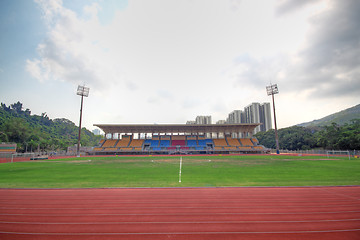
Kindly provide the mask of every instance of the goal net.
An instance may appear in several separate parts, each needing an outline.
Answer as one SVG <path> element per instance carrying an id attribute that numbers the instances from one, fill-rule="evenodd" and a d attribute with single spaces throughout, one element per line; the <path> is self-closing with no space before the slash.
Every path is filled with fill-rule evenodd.
<path id="1" fill-rule="evenodd" d="M 347 156 L 350 161 L 350 152 L 348 151 L 332 150 L 331 151 L 327 151 L 327 157 L 329 158 L 331 156 Z"/>
<path id="2" fill-rule="evenodd" d="M 34 159 L 35 153 L 15 153 L 11 155 L 11 162 L 27 161 L 32 159 L 33 157 Z"/>

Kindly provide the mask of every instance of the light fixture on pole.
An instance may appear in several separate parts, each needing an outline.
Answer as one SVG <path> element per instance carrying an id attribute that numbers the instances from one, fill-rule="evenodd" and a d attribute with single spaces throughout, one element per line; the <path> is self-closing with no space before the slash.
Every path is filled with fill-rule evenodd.
<path id="1" fill-rule="evenodd" d="M 278 155 L 279 153 L 279 143 L 277 130 L 276 115 L 275 110 L 275 106 L 274 95 L 279 93 L 278 89 L 277 84 L 273 84 L 271 85 L 266 87 L 267 93 L 268 96 L 272 95 L 273 107 L 274 119 L 275 129 L 275 133 L 276 147 L 276 151 Z"/>
<path id="2" fill-rule="evenodd" d="M 86 97 L 88 97 L 89 93 L 89 88 L 84 86 L 80 86 L 79 84 L 77 91 L 77 95 L 81 96 L 81 102 L 80 113 L 79 130 L 78 136 L 77 151 L 77 156 L 80 157 L 80 143 L 81 129 L 82 117 L 83 99 L 84 95 Z"/>

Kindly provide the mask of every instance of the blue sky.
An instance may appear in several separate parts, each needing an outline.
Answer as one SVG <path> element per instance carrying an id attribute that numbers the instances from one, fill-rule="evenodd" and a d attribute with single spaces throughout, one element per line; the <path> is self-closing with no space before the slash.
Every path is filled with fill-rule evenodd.
<path id="1" fill-rule="evenodd" d="M 213 121 L 225 119 L 231 111 L 241 109 L 252 102 L 271 102 L 264 89 L 270 82 L 278 84 L 280 92 L 276 97 L 278 122 L 280 128 L 319 118 L 343 109 L 359 104 L 360 86 L 360 31 L 358 27 L 360 2 L 355 0 L 326 0 L 300 1 L 294 0 L 177 0 L 80 0 L 74 1 L 62 0 L 1 0 L 0 5 L 0 100 L 8 105 L 20 101 L 35 114 L 47 113 L 50 118 L 67 118 L 78 124 L 80 99 L 76 94 L 77 84 L 86 84 L 90 89 L 90 96 L 85 99 L 84 116 L 84 125 L 91 130 L 95 123 L 183 123 L 193 119 L 198 115 L 213 115 Z"/>

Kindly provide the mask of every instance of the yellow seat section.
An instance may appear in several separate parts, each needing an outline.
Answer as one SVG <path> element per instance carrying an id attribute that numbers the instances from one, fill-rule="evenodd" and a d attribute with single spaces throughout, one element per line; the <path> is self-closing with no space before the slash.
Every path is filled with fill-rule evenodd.
<path id="1" fill-rule="evenodd" d="M 238 140 L 238 139 L 231 138 L 227 138 L 228 145 L 233 146 L 241 146 L 239 141 Z"/>
<path id="2" fill-rule="evenodd" d="M 103 147 L 105 148 L 114 147 L 116 143 L 118 140 L 114 139 L 109 139 L 105 140 L 105 141 L 102 146 Z"/>
<path id="3" fill-rule="evenodd" d="M 216 147 L 219 146 L 228 146 L 228 145 L 225 139 L 213 139 L 214 144 Z"/>
<path id="4" fill-rule="evenodd" d="M 144 140 L 142 139 L 133 139 L 130 144 L 129 147 L 134 147 L 138 148 L 139 147 L 141 148 L 143 144 Z"/>
<path id="5" fill-rule="evenodd" d="M 240 141 L 243 147 L 244 146 L 254 146 L 252 142 L 249 138 L 241 138 Z"/>

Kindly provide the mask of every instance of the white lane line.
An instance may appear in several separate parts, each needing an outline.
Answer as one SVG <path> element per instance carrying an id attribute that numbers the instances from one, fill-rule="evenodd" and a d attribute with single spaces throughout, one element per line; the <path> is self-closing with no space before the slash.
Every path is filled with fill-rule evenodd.
<path id="1" fill-rule="evenodd" d="M 307 230 L 301 231 L 285 231 L 263 232 L 250 232 L 252 231 L 246 232 L 191 232 L 155 232 L 145 233 L 147 232 L 141 233 L 136 232 L 128 233 L 90 233 L 86 232 L 78 233 L 45 233 L 41 232 L 37 233 L 21 232 L 6 232 L 0 231 L 0 234 L 5 234 L 28 235 L 67 235 L 65 236 L 74 235 L 85 235 L 89 236 L 94 235 L 192 235 L 215 234 L 288 234 L 311 233 L 323 233 L 346 232 L 355 232 L 360 231 L 360 229 L 332 229 L 328 230 L 321 230 L 305 231 Z"/>
<path id="2" fill-rule="evenodd" d="M 149 222 L 144 221 L 138 222 L 51 222 L 53 223 L 47 222 L 1 222 L 0 220 L 0 224 L 19 224 L 48 225 L 95 225 L 118 224 L 173 224 L 242 224 L 247 223 L 251 224 L 256 223 L 309 223 L 332 222 L 345 222 L 360 221 L 360 219 L 341 219 L 329 220 L 323 219 L 325 220 L 288 220 L 280 221 L 276 220 L 272 221 L 261 220 L 257 221 L 256 220 L 252 221 L 251 220 L 247 221 L 188 221 L 166 222 L 153 222 L 147 221 Z"/>
<path id="3" fill-rule="evenodd" d="M 356 213 L 360 213 L 360 211 L 340 211 L 336 212 L 283 212 L 285 213 L 277 212 L 254 213 L 226 213 L 222 212 L 218 213 L 191 212 L 186 213 L 182 212 L 166 213 L 98 213 L 72 214 L 74 213 L 68 214 L 50 214 L 52 213 L 47 214 L 15 213 L 0 213 L 0 216 L 51 216 L 55 217 L 60 216 L 58 217 L 69 216 L 174 216 L 172 215 L 179 216 L 185 216 L 202 215 L 200 216 L 207 215 L 307 215 L 330 214 L 335 214 Z"/>

